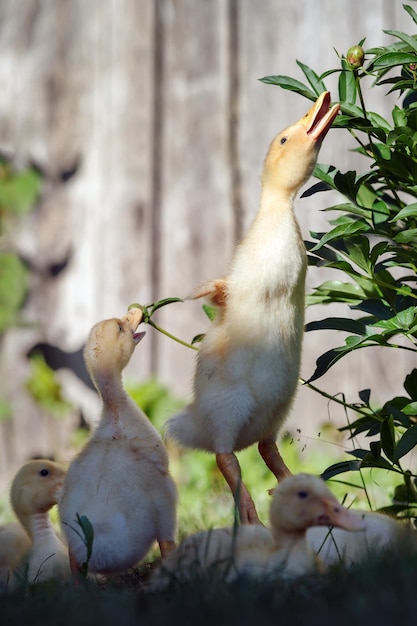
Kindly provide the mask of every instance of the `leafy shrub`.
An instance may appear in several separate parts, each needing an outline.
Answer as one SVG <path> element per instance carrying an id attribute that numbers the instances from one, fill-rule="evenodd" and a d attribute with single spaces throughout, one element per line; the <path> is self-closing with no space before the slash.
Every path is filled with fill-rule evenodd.
<path id="1" fill-rule="evenodd" d="M 307 296 L 307 305 L 341 303 L 360 314 L 356 320 L 350 316 L 326 318 L 307 324 L 306 331 L 335 330 L 347 333 L 344 343 L 324 353 L 317 359 L 315 371 L 307 383 L 318 392 L 323 393 L 311 383 L 324 375 L 341 359 L 358 350 L 374 346 L 417 353 L 417 36 L 397 31 L 386 30 L 396 40 L 389 46 L 363 50 L 364 40 L 354 47 L 363 51 L 357 63 L 352 63 L 350 54 L 340 57 L 340 67 L 318 74 L 305 64 L 298 62 L 306 80 L 306 84 L 287 76 L 267 76 L 262 81 L 297 93 L 313 101 L 327 88 L 324 79 L 333 74 L 338 73 L 338 96 L 342 111 L 333 125 L 349 132 L 356 141 L 356 152 L 367 159 L 367 169 L 363 172 L 350 171 L 342 172 L 333 165 L 317 164 L 313 175 L 320 180 L 303 195 L 334 189 L 343 196 L 344 201 L 326 209 L 338 213 L 327 232 L 311 232 L 312 241 L 306 241 L 310 265 L 331 268 L 340 273 L 340 279 L 326 281 Z M 371 389 L 359 390 L 359 402 L 350 403 L 333 395 L 333 400 L 356 412 L 355 420 L 343 429 L 349 431 L 352 438 L 360 432 L 375 438 L 366 449 L 355 449 L 350 453 L 355 459 L 336 463 L 322 474 L 327 478 L 346 471 L 367 468 L 383 468 L 396 473 L 403 479 L 395 493 L 393 511 L 411 514 L 417 502 L 416 474 L 402 467 L 403 458 L 417 445 L 417 369 L 413 369 L 404 380 L 404 390 L 377 409 L 371 404 Z M 391 121 L 367 109 L 362 84 L 366 76 L 374 77 L 373 86 L 397 93 L 403 104 L 393 106 Z M 409 5 L 403 5 L 413 21 L 417 24 L 417 14 Z"/>

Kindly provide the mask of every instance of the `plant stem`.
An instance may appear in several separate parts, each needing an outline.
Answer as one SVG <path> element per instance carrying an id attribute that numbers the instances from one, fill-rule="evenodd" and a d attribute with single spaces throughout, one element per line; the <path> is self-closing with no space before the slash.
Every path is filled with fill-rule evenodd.
<path id="1" fill-rule="evenodd" d="M 194 346 L 191 344 L 182 340 L 179 338 L 173 335 L 159 326 L 154 322 L 150 319 L 146 322 L 146 323 L 150 325 L 158 331 L 171 339 L 184 346 L 193 349 L 193 350 L 198 351 L 198 347 Z"/>
<path id="2" fill-rule="evenodd" d="M 358 405 L 348 403 L 344 400 L 337 398 L 337 396 L 328 393 L 305 380 L 299 377 L 299 382 L 303 385 L 318 393 L 329 400 L 331 400 L 345 408 L 349 408 L 354 411 L 364 416 L 368 417 L 372 414 L 377 420 L 382 422 L 382 419 L 377 414 L 372 411 L 372 413 L 368 410 L 361 409 Z"/>

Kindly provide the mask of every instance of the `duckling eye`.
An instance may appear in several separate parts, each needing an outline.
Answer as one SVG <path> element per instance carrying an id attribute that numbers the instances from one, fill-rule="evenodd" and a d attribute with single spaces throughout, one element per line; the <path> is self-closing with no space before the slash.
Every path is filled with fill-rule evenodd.
<path id="1" fill-rule="evenodd" d="M 49 471 L 47 469 L 43 469 L 39 471 L 39 474 L 44 477 L 44 476 L 48 476 L 49 475 Z"/>
<path id="2" fill-rule="evenodd" d="M 118 327 L 120 332 L 124 331 L 123 330 L 122 324 L 120 323 L 118 323 Z"/>
<path id="3" fill-rule="evenodd" d="M 281 144 L 285 144 L 287 140 L 287 137 L 282 137 L 280 141 Z"/>
<path id="4" fill-rule="evenodd" d="M 308 497 L 308 495 L 309 495 L 307 491 L 299 491 L 298 494 L 297 494 L 300 499 L 304 499 Z"/>

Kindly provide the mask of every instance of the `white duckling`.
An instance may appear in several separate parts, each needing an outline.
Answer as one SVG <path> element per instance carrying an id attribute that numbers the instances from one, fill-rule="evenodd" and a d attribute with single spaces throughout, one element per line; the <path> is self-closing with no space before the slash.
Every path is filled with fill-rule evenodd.
<path id="1" fill-rule="evenodd" d="M 199 532 L 189 536 L 172 552 L 164 559 L 151 577 L 150 588 L 157 589 L 167 586 L 172 578 L 187 579 L 210 568 L 220 568 L 226 581 L 230 582 L 240 575 L 248 575 L 253 577 L 270 576 L 290 577 L 303 575 L 318 569 L 323 569 L 323 565 L 306 540 L 306 533 L 309 528 L 315 526 L 334 526 L 351 531 L 363 530 L 364 525 L 360 515 L 352 512 L 340 505 L 321 478 L 306 474 L 299 474 L 285 478 L 274 490 L 270 508 L 270 529 L 260 525 L 243 525 L 232 528 L 222 528 Z"/>
<path id="2" fill-rule="evenodd" d="M 19 522 L 11 522 L 0 525 L 0 586 L 4 584 L 7 588 L 12 582 L 13 578 L 13 573 L 25 555 L 29 550 L 32 544 L 28 534 Z"/>
<path id="3" fill-rule="evenodd" d="M 198 289 L 193 297 L 208 297 L 219 309 L 201 344 L 198 354 L 194 382 L 193 402 L 167 421 L 166 435 L 181 445 L 215 453 L 217 464 L 234 495 L 242 523 L 259 523 L 255 505 L 241 478 L 241 470 L 235 453 L 257 442 L 260 455 L 279 481 L 290 473 L 277 449 L 276 439 L 293 403 L 299 375 L 302 342 L 304 327 L 306 252 L 293 204 L 294 196 L 311 175 L 322 141 L 339 111 L 339 104 L 330 108 L 330 93 L 324 92 L 305 116 L 297 123 L 278 134 L 271 145 L 264 164 L 260 208 L 248 232 L 236 249 L 227 278 L 212 281 Z"/>
<path id="4" fill-rule="evenodd" d="M 322 528 L 310 528 L 307 533 L 307 540 L 312 549 L 319 555 L 321 560 L 327 565 L 332 565 L 341 562 L 347 566 L 366 560 L 373 554 L 379 553 L 384 550 L 403 549 L 406 545 L 408 549 L 417 550 L 417 532 L 408 526 L 385 514 L 367 511 L 368 512 L 356 511 L 356 513 L 361 515 L 364 523 L 364 528 L 363 532 L 353 534 L 337 527 L 331 530 Z"/>
<path id="5" fill-rule="evenodd" d="M 50 520 L 49 511 L 57 503 L 63 484 L 66 471 L 64 467 L 57 463 L 44 459 L 36 459 L 25 463 L 17 473 L 12 482 L 10 497 L 13 509 L 22 526 L 30 537 L 31 543 L 30 549 L 15 569 L 16 578 L 22 578 L 30 583 L 42 582 L 50 579 L 65 580 L 70 577 L 70 570 L 67 547 L 58 536 Z"/>
<path id="6" fill-rule="evenodd" d="M 94 534 L 88 568 L 92 572 L 107 574 L 121 571 L 133 566 L 145 556 L 155 540 L 159 543 L 161 554 L 165 555 L 175 544 L 177 489 L 168 469 L 168 455 L 160 435 L 145 415 L 134 403 L 125 391 L 122 381 L 122 371 L 127 366 L 136 346 L 145 334 L 135 332 L 142 318 L 142 310 L 133 307 L 122 319 L 113 318 L 98 323 L 91 330 L 84 351 L 86 366 L 102 400 L 102 409 L 99 423 L 85 447 L 69 466 L 59 510 L 63 530 L 68 542 L 72 571 L 80 570 L 87 562 L 87 548 L 81 528 L 77 524 L 77 516 L 85 516 L 92 526 Z"/>

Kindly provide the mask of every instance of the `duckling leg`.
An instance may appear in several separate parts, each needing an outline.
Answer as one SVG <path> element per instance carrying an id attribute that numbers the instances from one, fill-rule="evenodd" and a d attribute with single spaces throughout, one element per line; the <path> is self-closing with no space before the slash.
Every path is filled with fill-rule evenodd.
<path id="1" fill-rule="evenodd" d="M 279 481 L 292 475 L 292 474 L 284 462 L 279 452 L 275 441 L 260 441 L 258 444 L 258 449 L 260 454 L 267 466 Z"/>
<path id="2" fill-rule="evenodd" d="M 231 490 L 239 511 L 241 524 L 262 524 L 257 514 L 255 505 L 248 491 L 241 478 L 241 469 L 237 458 L 234 453 L 216 453 L 216 461 L 219 468 L 227 482 Z"/>
<path id="3" fill-rule="evenodd" d="M 176 548 L 176 544 L 175 541 L 174 541 L 168 540 L 170 541 L 158 541 L 158 543 L 162 559 L 164 557 L 171 552 Z"/>
<path id="4" fill-rule="evenodd" d="M 81 565 L 78 562 L 70 549 L 69 548 L 68 552 L 70 568 L 74 585 L 78 586 L 80 580 L 82 569 Z"/>

